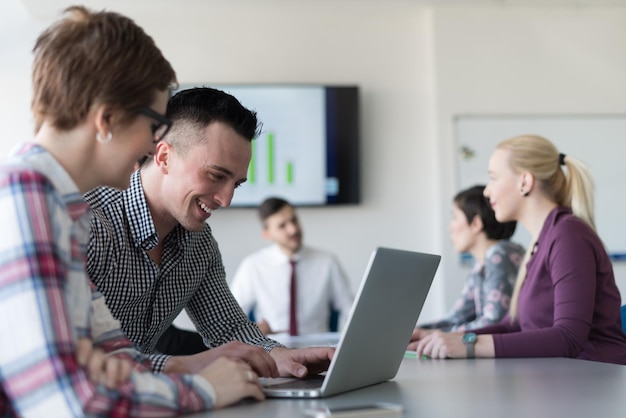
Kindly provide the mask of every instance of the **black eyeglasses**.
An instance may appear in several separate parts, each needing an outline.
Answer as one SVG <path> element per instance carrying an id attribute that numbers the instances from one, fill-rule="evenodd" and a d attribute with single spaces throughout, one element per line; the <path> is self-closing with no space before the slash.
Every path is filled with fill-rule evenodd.
<path id="1" fill-rule="evenodd" d="M 149 117 L 159 122 L 151 125 L 154 142 L 157 143 L 165 136 L 170 129 L 172 125 L 172 121 L 171 120 L 148 107 L 141 107 L 137 109 L 137 112 Z"/>

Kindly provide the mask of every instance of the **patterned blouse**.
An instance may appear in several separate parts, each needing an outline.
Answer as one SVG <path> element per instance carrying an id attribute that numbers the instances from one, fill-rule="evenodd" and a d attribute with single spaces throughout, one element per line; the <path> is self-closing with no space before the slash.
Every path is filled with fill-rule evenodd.
<path id="1" fill-rule="evenodd" d="M 485 255 L 484 263 L 476 262 L 470 274 L 467 278 L 460 298 L 456 301 L 450 314 L 440 321 L 418 326 L 425 329 L 440 329 L 444 331 L 460 331 L 476 329 L 499 322 L 508 311 L 511 297 L 519 268 L 524 256 L 525 250 L 522 246 L 508 240 L 500 240 L 488 249 Z"/>

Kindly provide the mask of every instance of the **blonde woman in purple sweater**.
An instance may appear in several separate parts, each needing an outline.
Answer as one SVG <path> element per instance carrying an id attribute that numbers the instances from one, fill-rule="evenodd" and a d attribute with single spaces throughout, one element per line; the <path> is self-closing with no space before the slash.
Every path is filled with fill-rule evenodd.
<path id="1" fill-rule="evenodd" d="M 592 179 L 585 165 L 575 158 L 561 154 L 549 140 L 538 136 L 528 135 L 511 138 L 501 142 L 492 154 L 489 164 L 489 180 L 485 192 L 499 222 L 518 221 L 529 231 L 532 238 L 518 276 L 509 312 L 500 323 L 469 332 L 434 332 L 421 339 L 417 345 L 417 354 L 438 358 L 505 357 L 566 357 L 620 364 L 626 364 L 626 338 L 622 330 L 620 312 L 621 297 L 615 282 L 611 261 L 595 229 Z"/>

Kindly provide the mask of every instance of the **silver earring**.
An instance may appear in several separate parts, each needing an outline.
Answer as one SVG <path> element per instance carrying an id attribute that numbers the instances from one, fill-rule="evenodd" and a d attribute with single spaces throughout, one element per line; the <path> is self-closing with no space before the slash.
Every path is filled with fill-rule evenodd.
<path id="1" fill-rule="evenodd" d="M 97 132 L 96 136 L 96 140 L 101 143 L 107 143 L 111 141 L 112 137 L 112 133 L 109 131 L 104 139 L 102 136 L 101 137 L 100 132 Z"/>

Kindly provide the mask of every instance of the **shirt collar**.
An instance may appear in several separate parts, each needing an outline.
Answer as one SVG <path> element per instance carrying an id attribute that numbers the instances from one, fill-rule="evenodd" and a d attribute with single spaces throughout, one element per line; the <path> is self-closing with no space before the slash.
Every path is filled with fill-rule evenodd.
<path id="1" fill-rule="evenodd" d="M 124 191 L 123 197 L 124 203 L 132 238 L 135 246 L 148 250 L 155 248 L 159 242 L 159 237 L 151 214 L 146 200 L 145 195 L 141 181 L 141 170 L 136 170 L 131 177 L 129 189 Z M 169 234 L 181 249 L 191 236 L 192 232 L 186 230 L 179 224 Z"/>
<path id="2" fill-rule="evenodd" d="M 149 210 L 141 182 L 141 171 L 137 170 L 132 174 L 129 187 L 123 192 L 123 200 L 125 209 L 132 238 L 135 246 L 150 250 L 157 246 L 159 238 L 151 215 Z"/>
<path id="3" fill-rule="evenodd" d="M 279 260 L 283 261 L 287 263 L 291 260 L 298 262 L 302 257 L 302 254 L 304 249 L 303 247 L 296 253 L 290 257 L 285 254 L 280 248 L 278 244 L 273 244 L 271 247 L 271 251 L 274 257 Z"/>

